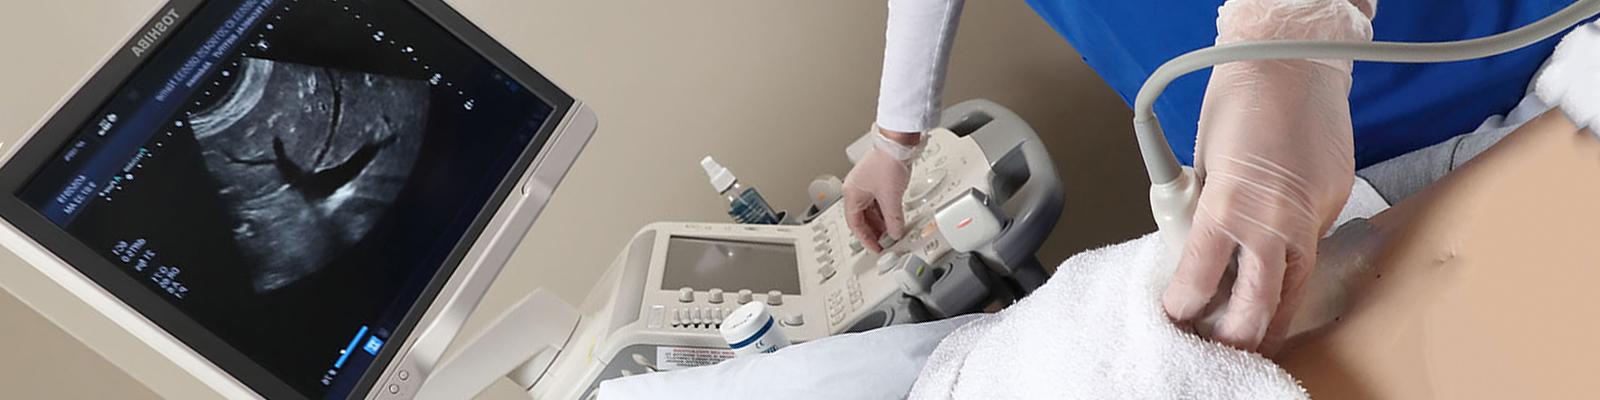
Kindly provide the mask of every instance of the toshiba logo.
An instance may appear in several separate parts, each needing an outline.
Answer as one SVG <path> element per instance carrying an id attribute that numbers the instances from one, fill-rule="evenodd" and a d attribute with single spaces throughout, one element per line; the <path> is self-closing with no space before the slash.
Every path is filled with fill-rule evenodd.
<path id="1" fill-rule="evenodd" d="M 181 16 L 175 7 L 166 11 L 154 25 L 146 32 L 140 36 L 134 45 L 131 50 L 134 55 L 140 57 L 162 38 L 169 29 L 178 22 Z"/>

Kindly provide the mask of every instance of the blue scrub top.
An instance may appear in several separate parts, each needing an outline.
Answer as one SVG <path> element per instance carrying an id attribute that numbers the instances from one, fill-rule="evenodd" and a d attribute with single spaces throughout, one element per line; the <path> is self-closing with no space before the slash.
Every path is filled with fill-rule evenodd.
<path id="1" fill-rule="evenodd" d="M 1491 58 L 1440 64 L 1396 64 L 1357 62 L 1354 67 L 1351 100 L 1357 168 L 1363 167 L 1473 131 L 1488 116 L 1506 113 L 1522 99 L 1533 75 L 1552 52 L 1560 34 L 1530 47 Z M 1222 0 L 1027 0 L 1034 10 L 1077 49 L 1085 61 L 1130 104 L 1144 81 L 1160 64 L 1183 53 L 1212 45 L 1217 33 L 1215 22 Z M 1434 1 L 1380 0 L 1374 24 L 1375 40 L 1416 42 L 1470 39 L 1507 31 L 1541 19 L 1572 3 L 1568 0 L 1459 0 L 1443 4 Z M 1210 69 L 1185 76 L 1174 82 L 1157 101 L 1155 109 L 1169 143 L 1183 163 L 1192 165 L 1201 102 L 1210 74 Z"/>

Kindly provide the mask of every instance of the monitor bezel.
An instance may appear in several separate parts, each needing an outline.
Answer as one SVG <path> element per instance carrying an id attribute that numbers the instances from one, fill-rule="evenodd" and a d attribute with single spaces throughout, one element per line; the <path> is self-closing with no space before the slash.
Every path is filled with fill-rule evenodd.
<path id="1" fill-rule="evenodd" d="M 0 217 L 38 246 L 151 323 L 260 396 L 271 398 L 301 398 L 305 396 L 195 321 L 156 293 L 54 224 L 18 197 L 18 193 L 147 61 L 131 52 L 143 33 L 155 28 L 170 9 L 182 16 L 171 32 L 189 28 L 191 15 L 211 0 L 169 0 L 119 46 L 86 81 L 19 145 L 0 168 Z M 469 252 L 489 242 L 485 237 L 490 220 L 510 208 L 507 199 L 516 192 L 535 161 L 576 106 L 576 100 L 441 0 L 405 0 L 409 5 L 541 99 L 551 104 L 553 112 L 501 182 L 390 337 L 391 343 L 414 342 L 416 330 L 446 284 L 455 276 Z M 345 398 L 363 398 L 406 346 L 385 346 Z M 148 47 L 150 54 L 164 50 L 169 34 Z"/>

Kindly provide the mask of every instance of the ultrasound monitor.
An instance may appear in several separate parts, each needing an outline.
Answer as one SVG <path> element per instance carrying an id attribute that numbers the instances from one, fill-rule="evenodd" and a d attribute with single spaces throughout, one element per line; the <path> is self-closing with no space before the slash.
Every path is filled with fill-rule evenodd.
<path id="1" fill-rule="evenodd" d="M 164 6 L 8 156 L 0 170 L 0 242 L 134 336 L 173 360 L 223 395 L 274 398 L 404 398 L 425 375 L 485 291 L 594 130 L 594 114 L 439 0 L 174 0 Z"/>

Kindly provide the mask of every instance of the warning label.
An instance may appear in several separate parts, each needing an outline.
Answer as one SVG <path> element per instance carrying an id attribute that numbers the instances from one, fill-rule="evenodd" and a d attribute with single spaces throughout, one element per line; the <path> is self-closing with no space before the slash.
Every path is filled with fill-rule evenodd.
<path id="1" fill-rule="evenodd" d="M 715 364 L 734 357 L 736 355 L 730 350 L 706 348 L 657 346 L 656 362 L 660 371 L 668 371 Z"/>

